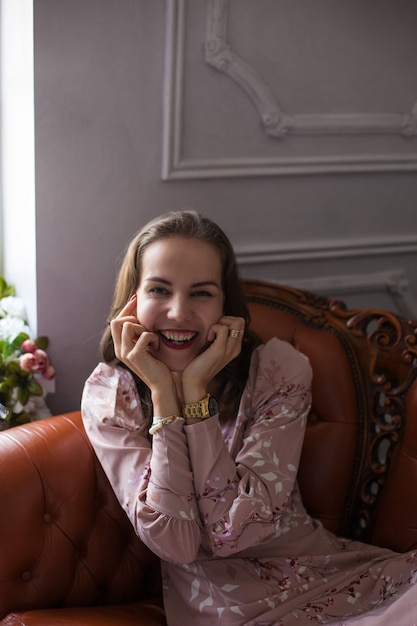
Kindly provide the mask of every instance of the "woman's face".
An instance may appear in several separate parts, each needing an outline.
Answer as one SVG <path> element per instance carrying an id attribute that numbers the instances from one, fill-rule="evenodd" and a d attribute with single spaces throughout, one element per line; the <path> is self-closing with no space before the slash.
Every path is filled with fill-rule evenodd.
<path id="1" fill-rule="evenodd" d="M 208 332 L 214 323 L 218 323 L 223 315 L 224 299 L 222 285 L 222 271 L 220 254 L 214 246 L 199 240 L 176 236 L 154 242 L 146 249 L 142 259 L 141 275 L 137 293 L 137 319 L 146 329 L 159 335 L 159 348 L 153 354 L 167 365 L 171 371 L 181 371 L 199 354 L 208 346 Z"/>

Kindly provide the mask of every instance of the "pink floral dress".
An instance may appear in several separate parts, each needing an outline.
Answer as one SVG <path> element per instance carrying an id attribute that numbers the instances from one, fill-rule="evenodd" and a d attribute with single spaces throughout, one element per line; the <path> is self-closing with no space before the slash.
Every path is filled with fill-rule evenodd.
<path id="1" fill-rule="evenodd" d="M 181 419 L 167 424 L 150 439 L 133 378 L 127 369 L 100 363 L 86 382 L 82 403 L 85 428 L 117 496 L 141 539 L 162 559 L 165 609 L 169 626 L 280 626 L 355 622 L 348 619 L 371 610 L 377 621 L 363 624 L 382 624 L 379 613 L 410 588 L 413 595 L 403 612 L 400 608 L 395 626 L 409 626 L 417 621 L 417 553 L 396 554 L 387 550 L 335 537 L 306 513 L 299 494 L 296 477 L 310 402 L 311 369 L 308 360 L 288 343 L 273 339 L 253 353 L 249 376 L 236 420 L 222 431 L 217 416 L 187 427 Z"/>

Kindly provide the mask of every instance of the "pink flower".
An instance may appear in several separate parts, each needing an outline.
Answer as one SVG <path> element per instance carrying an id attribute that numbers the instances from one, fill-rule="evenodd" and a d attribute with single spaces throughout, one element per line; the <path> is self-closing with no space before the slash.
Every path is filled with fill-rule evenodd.
<path id="1" fill-rule="evenodd" d="M 33 354 L 34 360 L 35 362 L 33 363 L 32 370 L 34 372 L 44 373 L 47 369 L 49 365 L 49 358 L 46 352 L 40 349 L 36 349 Z"/>
<path id="2" fill-rule="evenodd" d="M 25 353 L 19 357 L 19 364 L 22 370 L 30 372 L 32 372 L 36 360 L 32 353 Z"/>
<path id="3" fill-rule="evenodd" d="M 55 368 L 51 365 L 49 365 L 43 373 L 43 377 L 48 380 L 50 380 L 54 378 L 56 374 L 56 372 Z"/>
<path id="4" fill-rule="evenodd" d="M 34 353 L 37 348 L 35 341 L 31 339 L 28 339 L 22 342 L 22 348 L 25 352 L 30 353 Z"/>
<path id="5" fill-rule="evenodd" d="M 19 363 L 22 370 L 36 374 L 40 374 L 47 380 L 51 380 L 55 378 L 56 372 L 55 368 L 50 364 L 50 360 L 47 354 L 44 350 L 37 348 L 35 342 L 31 340 L 25 340 L 22 344 L 22 348 L 27 351 L 19 357 Z"/>

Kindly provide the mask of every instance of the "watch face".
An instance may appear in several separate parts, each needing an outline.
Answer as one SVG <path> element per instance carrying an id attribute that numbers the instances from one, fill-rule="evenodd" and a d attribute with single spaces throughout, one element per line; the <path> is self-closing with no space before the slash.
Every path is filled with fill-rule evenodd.
<path id="1" fill-rule="evenodd" d="M 219 412 L 218 405 L 216 399 L 212 396 L 210 396 L 208 402 L 208 408 L 210 416 L 212 416 L 218 413 Z"/>

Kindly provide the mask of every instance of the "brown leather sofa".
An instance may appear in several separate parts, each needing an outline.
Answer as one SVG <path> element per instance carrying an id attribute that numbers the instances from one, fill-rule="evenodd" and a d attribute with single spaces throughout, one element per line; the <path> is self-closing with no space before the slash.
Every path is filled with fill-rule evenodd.
<path id="1" fill-rule="evenodd" d="M 404 320 L 391 313 L 371 310 L 348 311 L 341 302 L 327 299 L 286 287 L 254 281 L 244 281 L 252 315 L 252 325 L 265 340 L 275 334 L 289 341 L 309 356 L 314 372 L 313 401 L 298 480 L 309 511 L 335 532 L 402 551 L 417 547 L 417 322 Z M 55 626 L 153 626 L 165 624 L 161 600 L 161 584 L 158 559 L 137 539 L 125 515 L 119 506 L 83 431 L 80 415 L 78 411 L 5 431 L 0 435 L 0 625 Z"/>

